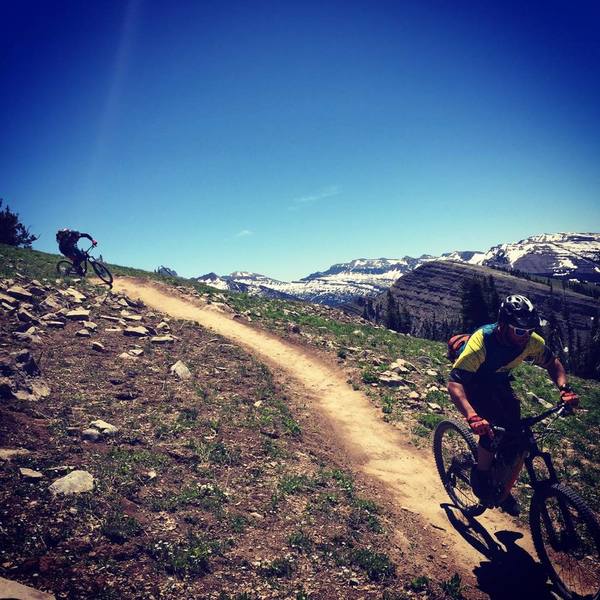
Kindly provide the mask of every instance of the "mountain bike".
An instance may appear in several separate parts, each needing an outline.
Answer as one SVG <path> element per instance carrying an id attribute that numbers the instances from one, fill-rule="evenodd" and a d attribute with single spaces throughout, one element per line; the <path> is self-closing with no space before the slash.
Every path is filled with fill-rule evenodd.
<path id="1" fill-rule="evenodd" d="M 469 427 L 463 423 L 449 419 L 439 423 L 434 433 L 433 448 L 437 468 L 444 487 L 455 506 L 469 517 L 479 516 L 487 509 L 497 507 L 508 494 L 514 482 L 513 474 L 518 463 L 525 464 L 533 492 L 529 512 L 529 523 L 535 548 L 541 562 L 560 595 L 567 600 L 600 600 L 600 526 L 593 512 L 579 495 L 559 482 L 550 453 L 541 451 L 539 445 L 552 430 L 550 426 L 555 419 L 572 411 L 563 402 L 536 416 L 521 419 L 518 434 L 505 438 L 503 428 L 492 426 L 494 433 L 492 444 L 494 455 L 490 475 L 492 492 L 483 502 L 472 492 L 470 476 L 477 460 L 477 442 Z M 532 427 L 554 414 L 555 418 L 542 431 L 534 432 Z"/>
<path id="2" fill-rule="evenodd" d="M 95 258 L 88 252 L 95 246 L 91 245 L 88 249 L 83 251 L 85 258 L 80 264 L 83 271 L 83 276 L 87 273 L 88 263 L 92 268 L 95 273 L 103 282 L 112 287 L 113 280 L 113 276 L 106 266 Z M 72 261 L 64 259 L 58 262 L 56 266 L 56 270 L 59 276 L 64 277 L 80 277 L 82 274 L 74 266 Z"/>

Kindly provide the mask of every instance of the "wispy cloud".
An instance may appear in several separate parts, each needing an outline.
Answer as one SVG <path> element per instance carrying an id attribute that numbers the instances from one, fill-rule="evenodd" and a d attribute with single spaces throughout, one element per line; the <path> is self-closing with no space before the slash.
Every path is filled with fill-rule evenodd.
<path id="1" fill-rule="evenodd" d="M 233 237 L 238 238 L 246 237 L 249 236 L 253 235 L 253 232 L 251 230 L 245 229 L 244 229 L 235 234 Z"/>
<path id="2" fill-rule="evenodd" d="M 336 185 L 332 185 L 324 188 L 315 193 L 308 195 L 292 199 L 288 210 L 298 210 L 312 205 L 324 199 L 334 196 L 339 195 L 342 191 L 340 186 Z"/>

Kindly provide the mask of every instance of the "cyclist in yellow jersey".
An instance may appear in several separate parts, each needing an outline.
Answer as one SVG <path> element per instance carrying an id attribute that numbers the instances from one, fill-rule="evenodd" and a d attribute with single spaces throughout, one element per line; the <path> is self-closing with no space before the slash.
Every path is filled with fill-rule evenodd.
<path id="1" fill-rule="evenodd" d="M 493 457 L 489 447 L 493 432 L 490 427 L 490 423 L 507 429 L 506 440 L 518 428 L 520 417 L 520 402 L 511 386 L 511 371 L 525 360 L 529 360 L 546 369 L 559 390 L 562 400 L 573 407 L 578 406 L 579 398 L 568 385 L 566 372 L 559 359 L 552 354 L 541 336 L 533 331 L 541 325 L 538 312 L 529 299 L 521 295 L 510 295 L 502 303 L 499 310 L 497 323 L 486 325 L 475 331 L 470 337 L 454 364 L 449 378 L 448 389 L 451 399 L 466 419 L 472 431 L 479 436 L 478 453 L 478 462 L 471 475 L 471 484 L 476 495 L 484 500 L 489 491 L 489 473 Z M 515 516 L 519 514 L 519 505 L 510 493 L 500 506 L 506 512 Z M 517 462 L 514 475 L 515 480 L 522 465 Z"/>

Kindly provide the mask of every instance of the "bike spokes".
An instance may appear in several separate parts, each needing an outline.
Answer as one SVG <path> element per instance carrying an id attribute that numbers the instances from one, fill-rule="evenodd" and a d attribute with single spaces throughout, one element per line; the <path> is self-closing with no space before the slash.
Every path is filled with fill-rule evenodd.
<path id="1" fill-rule="evenodd" d="M 548 496 L 540 508 L 540 527 L 541 539 L 547 559 L 556 577 L 573 598 L 595 598 L 600 588 L 600 558 L 598 542 L 598 534 L 577 505 L 560 496 Z"/>
<path id="2" fill-rule="evenodd" d="M 447 421 L 441 423 L 436 430 L 434 437 L 434 452 L 439 473 L 445 488 L 448 494 L 457 507 L 471 515 L 480 514 L 485 509 L 480 504 L 471 487 L 470 477 L 471 471 L 475 464 L 474 454 L 476 446 L 469 432 L 461 431 L 461 427 L 453 422 Z"/>

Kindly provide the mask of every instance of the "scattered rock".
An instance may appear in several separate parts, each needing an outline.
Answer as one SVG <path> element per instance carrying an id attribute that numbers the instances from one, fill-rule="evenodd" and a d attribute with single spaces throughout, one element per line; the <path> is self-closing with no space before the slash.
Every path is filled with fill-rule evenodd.
<path id="1" fill-rule="evenodd" d="M 168 335 L 160 336 L 155 336 L 150 339 L 151 342 L 157 344 L 172 343 L 175 341 L 174 336 L 166 334 Z"/>
<path id="2" fill-rule="evenodd" d="M 192 375 L 188 367 L 180 360 L 179 360 L 170 367 L 170 372 L 178 376 L 182 380 L 187 380 L 191 379 Z"/>
<path id="3" fill-rule="evenodd" d="M 129 354 L 134 357 L 136 357 L 141 356 L 144 352 L 144 350 L 140 348 L 135 348 L 128 350 L 128 354 Z"/>
<path id="4" fill-rule="evenodd" d="M 114 322 L 120 322 L 121 320 L 120 318 L 111 316 L 109 315 L 100 315 L 100 318 L 106 320 Z"/>
<path id="5" fill-rule="evenodd" d="M 8 305 L 9 308 L 13 307 L 13 308 L 17 306 L 18 305 L 18 301 L 16 298 L 3 293 L 0 293 L 0 302 L 4 303 L 4 304 Z"/>
<path id="6" fill-rule="evenodd" d="M 21 387 L 14 393 L 14 397 L 20 400 L 29 401 L 37 401 L 46 398 L 50 395 L 51 391 L 50 387 L 42 381 L 34 381 L 26 385 L 26 387 Z"/>
<path id="7" fill-rule="evenodd" d="M 53 297 L 49 296 L 48 295 L 41 303 L 42 306 L 53 311 L 56 311 L 62 308 L 62 307 Z"/>
<path id="8" fill-rule="evenodd" d="M 76 303 L 80 303 L 86 300 L 86 296 L 74 288 L 70 287 L 65 290 L 59 292 L 64 296 L 70 296 Z"/>
<path id="9" fill-rule="evenodd" d="M 15 355 L 15 360 L 18 366 L 23 370 L 30 376 L 37 376 L 41 374 L 41 372 L 35 360 L 31 354 L 29 350 L 22 350 Z"/>
<path id="10" fill-rule="evenodd" d="M 127 321 L 134 321 L 138 322 L 142 321 L 142 316 L 140 315 L 130 313 L 126 310 L 122 310 L 120 314 L 121 314 L 122 319 L 123 318 Z"/>
<path id="11" fill-rule="evenodd" d="M 98 430 L 104 435 L 107 436 L 115 435 L 118 431 L 117 427 L 103 420 L 98 419 L 90 423 L 90 427 L 96 428 Z"/>
<path id="12" fill-rule="evenodd" d="M 378 382 L 389 387 L 406 387 L 406 383 L 404 379 L 395 373 L 390 372 L 386 372 L 379 375 Z"/>
<path id="13" fill-rule="evenodd" d="M 16 456 L 31 454 L 29 450 L 22 448 L 8 449 L 4 449 L 0 448 L 0 460 L 9 460 Z"/>
<path id="14" fill-rule="evenodd" d="M 81 337 L 90 337 L 91 335 L 90 331 L 88 329 L 84 328 L 82 329 L 77 331 L 75 335 Z"/>
<path id="15" fill-rule="evenodd" d="M 81 308 L 69 311 L 65 315 L 67 319 L 85 321 L 87 321 L 90 313 L 90 311 L 86 309 Z"/>
<path id="16" fill-rule="evenodd" d="M 157 330 L 162 331 L 170 331 L 170 325 L 164 321 L 161 321 L 156 327 Z"/>
<path id="17" fill-rule="evenodd" d="M 411 391 L 408 396 L 410 400 L 411 399 L 420 399 L 420 397 L 421 397 L 419 393 L 415 391 Z"/>
<path id="18" fill-rule="evenodd" d="M 428 369 L 426 372 L 426 374 L 433 377 L 437 377 L 438 376 L 438 372 L 436 370 L 432 369 Z"/>
<path id="19" fill-rule="evenodd" d="M 82 439 L 89 441 L 95 442 L 98 441 L 103 437 L 100 431 L 94 428 L 87 428 L 81 432 Z"/>
<path id="20" fill-rule="evenodd" d="M 29 291 L 22 287 L 17 285 L 15 285 L 6 290 L 6 294 L 18 300 L 29 300 L 33 299 L 33 295 Z"/>
<path id="21" fill-rule="evenodd" d="M 542 398 L 538 397 L 535 393 L 528 391 L 527 390 L 526 395 L 530 397 L 537 402 L 542 406 L 545 408 L 552 408 L 553 404 L 549 402 Z"/>
<path id="22" fill-rule="evenodd" d="M 26 323 L 39 323 L 39 321 L 34 315 L 24 308 L 20 308 L 17 312 L 17 317 L 19 321 Z"/>
<path id="23" fill-rule="evenodd" d="M 148 336 L 150 332 L 146 327 L 142 326 L 136 327 L 128 327 L 123 331 L 124 335 L 134 337 L 141 337 Z"/>
<path id="24" fill-rule="evenodd" d="M 436 412 L 442 412 L 442 408 L 439 404 L 431 402 L 427 402 L 427 406 L 432 410 Z"/>
<path id="25" fill-rule="evenodd" d="M 89 330 L 94 332 L 96 331 L 98 326 L 97 325 L 96 323 L 89 321 L 84 321 L 83 324 L 84 327 Z"/>
<path id="26" fill-rule="evenodd" d="M 65 326 L 65 322 L 56 320 L 50 320 L 45 322 L 45 323 L 47 327 L 58 328 L 64 328 Z"/>
<path id="27" fill-rule="evenodd" d="M 44 477 L 44 476 L 41 472 L 27 468 L 20 468 L 19 470 L 22 476 L 26 478 L 33 479 L 39 479 Z"/>
<path id="28" fill-rule="evenodd" d="M 94 479 L 92 475 L 86 471 L 80 470 L 76 470 L 57 480 L 49 486 L 49 490 L 55 495 L 61 494 L 68 495 L 81 493 L 94 490 Z"/>

